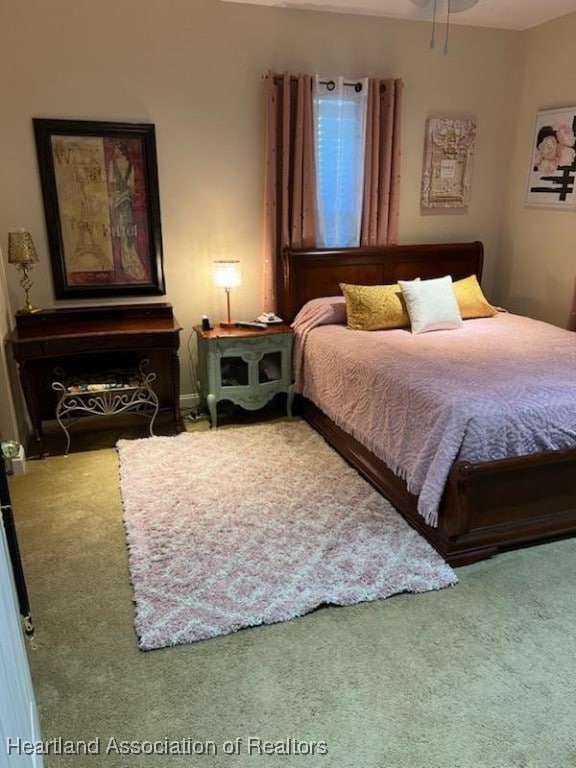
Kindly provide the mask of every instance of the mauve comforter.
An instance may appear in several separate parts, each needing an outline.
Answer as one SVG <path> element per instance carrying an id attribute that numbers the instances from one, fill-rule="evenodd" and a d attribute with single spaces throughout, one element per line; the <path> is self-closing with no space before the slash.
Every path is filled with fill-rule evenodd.
<path id="1" fill-rule="evenodd" d="M 407 482 L 408 489 L 419 496 L 418 510 L 429 524 L 436 526 L 438 508 L 450 467 L 456 458 L 477 462 L 550 450 L 576 447 L 576 334 L 551 325 L 508 313 L 500 313 L 493 318 L 466 320 L 461 329 L 413 335 L 409 330 L 357 331 L 338 325 L 294 327 L 297 337 L 295 348 L 296 389 L 328 415 L 338 425 L 358 439 Z"/>

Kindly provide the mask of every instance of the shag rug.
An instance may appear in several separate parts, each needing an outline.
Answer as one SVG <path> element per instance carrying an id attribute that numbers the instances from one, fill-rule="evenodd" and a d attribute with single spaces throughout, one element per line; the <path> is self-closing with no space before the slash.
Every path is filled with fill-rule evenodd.
<path id="1" fill-rule="evenodd" d="M 454 572 L 425 540 L 305 422 L 297 420 L 134 440 L 120 440 L 117 445 L 130 571 L 136 609 L 136 629 L 141 649 L 148 650 L 202 640 L 257 625 L 276 623 L 302 615 L 324 604 L 346 605 L 386 598 L 397 593 L 435 590 L 458 582 Z"/>

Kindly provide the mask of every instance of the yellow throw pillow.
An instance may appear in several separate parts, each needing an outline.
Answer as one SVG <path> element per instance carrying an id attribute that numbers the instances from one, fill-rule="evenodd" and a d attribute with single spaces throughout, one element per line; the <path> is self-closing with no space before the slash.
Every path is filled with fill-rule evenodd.
<path id="1" fill-rule="evenodd" d="M 410 321 L 401 289 L 398 284 L 366 286 L 341 283 L 340 287 L 346 300 L 347 322 L 348 327 L 357 330 L 377 330 L 410 327 Z"/>
<path id="2" fill-rule="evenodd" d="M 493 316 L 497 314 L 498 310 L 490 304 L 486 299 L 475 275 L 470 275 L 472 276 L 453 282 L 454 291 L 461 315 L 463 319 L 468 319 Z"/>

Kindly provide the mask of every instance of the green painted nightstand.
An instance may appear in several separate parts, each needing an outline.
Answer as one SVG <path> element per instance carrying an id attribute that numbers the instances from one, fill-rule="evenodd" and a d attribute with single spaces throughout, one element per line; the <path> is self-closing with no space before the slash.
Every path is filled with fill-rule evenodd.
<path id="1" fill-rule="evenodd" d="M 194 327 L 198 344 L 198 370 L 200 391 L 208 407 L 212 428 L 217 427 L 217 403 L 226 399 L 248 410 L 262 409 L 277 393 L 287 393 L 287 415 L 290 416 L 294 394 L 292 378 L 292 352 L 293 336 L 291 328 L 286 324 L 270 325 L 266 330 L 255 330 L 241 327 L 223 328 L 218 326 L 206 332 L 199 326 Z"/>

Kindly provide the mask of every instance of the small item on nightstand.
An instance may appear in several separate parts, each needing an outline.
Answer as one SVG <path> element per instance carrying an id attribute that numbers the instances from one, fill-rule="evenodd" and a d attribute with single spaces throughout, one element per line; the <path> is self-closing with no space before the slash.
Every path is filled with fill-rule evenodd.
<path id="1" fill-rule="evenodd" d="M 257 321 L 268 324 L 279 324 L 284 321 L 272 312 L 265 312 L 258 316 Z"/>
<path id="2" fill-rule="evenodd" d="M 209 317 L 207 315 L 203 315 L 202 318 L 201 326 L 203 331 L 208 331 L 212 329 L 212 328 Z"/>
<path id="3" fill-rule="evenodd" d="M 239 327 L 243 327 L 255 329 L 260 330 L 267 330 L 267 324 L 262 322 L 256 321 L 236 321 L 236 325 Z"/>

